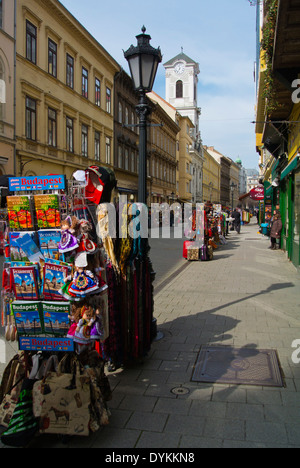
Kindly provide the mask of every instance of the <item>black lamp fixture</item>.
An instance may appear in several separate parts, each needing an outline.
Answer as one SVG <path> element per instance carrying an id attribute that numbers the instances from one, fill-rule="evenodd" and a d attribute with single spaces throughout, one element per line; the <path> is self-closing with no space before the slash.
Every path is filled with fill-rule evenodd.
<path id="1" fill-rule="evenodd" d="M 123 54 L 129 64 L 132 79 L 133 79 L 135 90 L 144 93 L 150 92 L 152 89 L 156 75 L 158 66 L 162 60 L 162 56 L 160 48 L 155 49 L 150 44 L 151 36 L 145 33 L 146 29 L 144 25 L 141 32 L 143 33 L 136 36 L 137 42 L 137 46 L 131 45 L 129 49 Z"/>
<path id="2" fill-rule="evenodd" d="M 163 60 L 160 48 L 155 49 L 150 44 L 151 36 L 145 33 L 147 29 L 143 25 L 142 33 L 136 36 L 137 42 L 137 46 L 131 45 L 129 49 L 124 52 L 124 56 L 128 62 L 135 91 L 139 92 L 139 103 L 136 107 L 136 111 L 139 117 L 139 127 L 140 131 L 139 140 L 139 170 L 138 199 L 139 203 L 147 204 L 147 117 L 151 114 L 151 109 L 147 102 L 146 93 L 151 91 L 153 86 L 159 63 Z"/>
<path id="3" fill-rule="evenodd" d="M 237 186 L 233 181 L 230 186 L 232 198 L 232 211 L 234 207 L 234 193 L 235 189 Z"/>

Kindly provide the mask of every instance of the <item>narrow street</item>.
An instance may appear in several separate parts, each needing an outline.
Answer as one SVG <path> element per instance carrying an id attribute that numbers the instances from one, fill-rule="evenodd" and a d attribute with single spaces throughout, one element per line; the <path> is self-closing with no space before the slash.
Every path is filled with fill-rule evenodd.
<path id="1" fill-rule="evenodd" d="M 151 448 L 253 447 L 296 447 L 300 445 L 299 393 L 300 387 L 300 364 L 292 362 L 292 342 L 300 338 L 299 304 L 300 300 L 300 279 L 295 269 L 282 251 L 269 251 L 269 239 L 259 234 L 254 220 L 251 225 L 243 226 L 240 236 L 231 232 L 227 245 L 221 246 L 215 251 L 214 261 L 208 262 L 190 262 L 183 271 L 155 294 L 155 315 L 162 338 L 152 344 L 151 352 L 141 364 L 108 374 L 114 397 L 108 404 L 111 411 L 110 425 L 88 438 L 72 438 L 67 445 L 62 445 L 55 436 L 40 437 L 35 441 L 38 447 L 56 447 Z M 282 385 L 275 386 L 198 382 L 192 381 L 194 366 L 200 350 L 206 346 L 225 347 L 230 350 L 241 349 L 258 355 L 260 350 L 275 350 L 281 367 Z M 156 270 L 172 256 L 173 262 L 158 274 L 158 284 L 182 264 L 181 255 L 182 242 L 175 240 L 154 240 L 152 244 L 152 258 Z"/>

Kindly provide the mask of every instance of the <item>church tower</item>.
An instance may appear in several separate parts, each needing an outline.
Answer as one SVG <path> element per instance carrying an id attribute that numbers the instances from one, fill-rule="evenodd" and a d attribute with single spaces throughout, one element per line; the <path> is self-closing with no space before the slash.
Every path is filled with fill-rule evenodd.
<path id="1" fill-rule="evenodd" d="M 195 126 L 193 135 L 195 142 L 200 142 L 199 121 L 201 110 L 197 105 L 198 97 L 198 76 L 200 72 L 199 64 L 186 55 L 181 48 L 181 53 L 164 64 L 164 67 L 166 71 L 166 101 L 170 103 L 182 116 L 188 116 Z"/>

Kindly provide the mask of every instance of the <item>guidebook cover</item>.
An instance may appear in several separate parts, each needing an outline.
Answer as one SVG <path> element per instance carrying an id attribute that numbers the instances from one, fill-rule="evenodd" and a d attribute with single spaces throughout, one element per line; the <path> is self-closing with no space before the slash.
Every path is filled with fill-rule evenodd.
<path id="1" fill-rule="evenodd" d="M 17 230 L 24 230 L 33 229 L 33 222 L 32 218 L 30 201 L 29 196 L 24 195 L 20 196 L 7 196 L 7 204 L 8 216 L 9 228 Z"/>
<path id="2" fill-rule="evenodd" d="M 54 264 L 46 262 L 44 266 L 43 281 L 43 296 L 45 300 L 54 301 L 56 300 L 61 301 L 65 300 L 59 292 L 65 282 L 65 279 L 68 275 L 69 270 L 67 266 L 59 265 Z"/>
<path id="3" fill-rule="evenodd" d="M 19 300 L 39 300 L 39 290 L 37 276 L 37 270 L 36 266 L 32 265 L 32 266 L 10 267 L 11 278 L 12 282 L 16 299 Z"/>
<path id="4" fill-rule="evenodd" d="M 61 223 L 59 205 L 59 198 L 57 194 L 45 194 L 43 195 L 34 195 L 35 210 L 37 217 L 37 223 L 39 228 L 59 228 Z"/>
<path id="5" fill-rule="evenodd" d="M 27 301 L 15 301 L 11 304 L 11 308 L 14 315 L 17 331 L 19 336 L 34 335 L 40 335 L 43 331 L 43 324 L 41 315 L 41 311 L 40 302 L 36 301 L 29 302 Z"/>
<path id="6" fill-rule="evenodd" d="M 16 232 L 10 231 L 9 234 L 10 257 L 11 262 L 12 261 L 19 262 L 24 262 L 29 261 L 28 255 L 27 255 L 17 242 L 17 239 L 24 236 L 26 234 L 27 234 L 31 237 L 34 242 L 35 238 L 35 233 L 34 231 L 30 231 L 26 232 L 26 231 Z"/>
<path id="7" fill-rule="evenodd" d="M 58 245 L 61 239 L 61 231 L 56 229 L 50 230 L 42 230 L 44 229 L 38 231 L 38 236 L 39 240 L 40 250 L 44 257 L 47 259 L 61 260 L 64 261 L 64 254 L 59 252 Z"/>
<path id="8" fill-rule="evenodd" d="M 20 248 L 24 251 L 28 258 L 31 262 L 39 262 L 40 260 L 44 260 L 44 258 L 36 243 L 34 242 L 33 237 L 28 234 L 24 234 L 26 235 L 16 238 L 16 242 Z"/>
<path id="9" fill-rule="evenodd" d="M 62 336 L 66 335 L 70 327 L 70 321 L 69 317 L 70 313 L 70 302 L 46 302 L 42 301 L 42 308 L 44 328 L 45 333 L 50 333 L 57 336 Z"/>

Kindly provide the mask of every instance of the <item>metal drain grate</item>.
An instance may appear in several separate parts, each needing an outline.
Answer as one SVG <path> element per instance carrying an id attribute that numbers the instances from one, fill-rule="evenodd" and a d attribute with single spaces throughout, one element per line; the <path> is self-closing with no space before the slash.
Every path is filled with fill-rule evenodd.
<path id="1" fill-rule="evenodd" d="M 229 347 L 222 347 L 216 346 L 214 347 L 204 347 L 201 349 L 194 367 L 193 374 L 191 380 L 195 382 L 220 383 L 275 387 L 284 387 L 276 351 L 274 350 L 261 350 L 250 348 L 241 348 L 237 349 Z"/>

